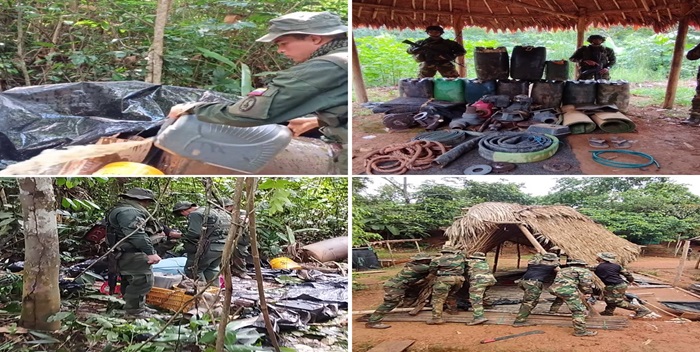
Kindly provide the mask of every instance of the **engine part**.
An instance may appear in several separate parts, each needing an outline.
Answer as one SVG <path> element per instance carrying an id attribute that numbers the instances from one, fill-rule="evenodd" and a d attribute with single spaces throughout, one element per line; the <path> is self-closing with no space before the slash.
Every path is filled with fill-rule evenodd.
<path id="1" fill-rule="evenodd" d="M 479 165 L 474 165 L 469 167 L 464 170 L 464 174 L 467 175 L 484 175 L 488 174 L 492 171 L 492 167 L 490 165 L 484 164 L 477 164 Z"/>
<path id="2" fill-rule="evenodd" d="M 496 162 L 491 164 L 491 165 L 493 172 L 500 174 L 509 172 L 515 169 L 517 164 L 511 163 L 500 162 Z"/>

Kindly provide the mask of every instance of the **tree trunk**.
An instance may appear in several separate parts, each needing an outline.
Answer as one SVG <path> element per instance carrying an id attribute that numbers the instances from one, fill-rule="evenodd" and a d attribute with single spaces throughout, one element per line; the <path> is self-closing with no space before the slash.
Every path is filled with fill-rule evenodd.
<path id="1" fill-rule="evenodd" d="M 60 310 L 59 272 L 60 262 L 54 191 L 51 178 L 22 178 L 18 179 L 20 189 L 20 200 L 23 210 L 25 245 L 25 259 L 23 280 L 22 308 L 20 322 L 21 326 L 29 329 L 46 330 L 56 330 L 60 328 L 60 321 L 48 322 L 48 318 Z"/>
<path id="2" fill-rule="evenodd" d="M 167 22 L 168 14 L 172 1 L 173 0 L 158 0 L 154 30 L 154 38 L 148 56 L 148 73 L 146 78 L 146 82 L 156 84 L 161 84 L 164 46 L 163 42 L 164 38 L 164 30 Z"/>

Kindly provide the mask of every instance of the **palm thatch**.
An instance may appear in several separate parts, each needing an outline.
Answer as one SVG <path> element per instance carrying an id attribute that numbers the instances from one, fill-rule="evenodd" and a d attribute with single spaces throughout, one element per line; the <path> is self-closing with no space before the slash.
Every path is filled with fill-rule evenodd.
<path id="1" fill-rule="evenodd" d="M 640 251 L 638 246 L 614 234 L 598 223 L 567 206 L 526 206 L 517 204 L 489 202 L 480 204 L 464 210 L 462 215 L 446 230 L 446 234 L 453 245 L 469 253 L 477 251 L 487 252 L 506 241 L 533 246 L 518 225 L 524 226 L 545 250 L 557 246 L 571 258 L 584 259 L 590 264 L 594 263 L 598 252 L 612 252 L 617 254 L 618 262 L 623 265 L 635 260 Z"/>
<path id="2" fill-rule="evenodd" d="M 590 25 L 606 27 L 616 25 L 650 27 L 659 33 L 676 25 L 681 18 L 686 17 L 690 25 L 696 27 L 700 26 L 700 6 L 696 0 L 609 0 L 605 1 L 575 0 L 421 0 L 352 0 L 352 22 L 354 27 L 417 28 L 423 28 L 430 25 L 441 25 L 452 28 L 457 22 L 466 27 L 481 27 L 496 31 L 512 31 L 533 28 L 544 30 L 558 30 L 575 29 L 577 25 Z"/>

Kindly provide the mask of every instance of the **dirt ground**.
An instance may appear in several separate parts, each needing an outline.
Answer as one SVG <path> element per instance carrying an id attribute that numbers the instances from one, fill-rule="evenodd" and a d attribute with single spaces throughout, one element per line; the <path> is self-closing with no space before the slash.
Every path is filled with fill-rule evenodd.
<path id="1" fill-rule="evenodd" d="M 544 326 L 535 326 L 524 328 L 517 328 L 507 325 L 466 326 L 462 324 L 428 325 L 418 322 L 391 322 L 392 327 L 386 330 L 366 329 L 364 323 L 355 321 L 360 315 L 354 315 L 352 324 L 352 351 L 364 352 L 384 341 L 409 339 L 417 341 L 406 351 L 579 351 L 583 352 L 620 351 L 688 351 L 697 350 L 700 339 L 700 321 L 681 324 L 670 321 L 673 317 L 657 311 L 662 317 L 654 319 L 629 320 L 629 325 L 622 330 L 598 330 L 598 336 L 582 338 L 572 336 L 572 327 Z M 353 311 L 372 310 L 380 304 L 383 296 L 382 283 L 400 270 L 401 264 L 380 272 L 368 274 L 354 273 L 352 304 Z M 645 256 L 627 266 L 633 272 L 668 282 L 674 279 L 680 258 L 651 256 Z M 675 300 L 690 301 L 698 299 L 673 288 L 644 288 L 632 287 L 628 292 L 638 294 L 643 299 L 659 307 L 658 300 Z M 681 282 L 683 287 L 700 280 L 700 270 L 694 269 L 695 259 L 687 261 Z M 479 344 L 483 339 L 525 332 L 531 330 L 544 330 L 544 334 L 526 336 L 485 344 Z M 499 271 L 516 269 L 516 254 L 506 252 L 499 261 Z M 614 314 L 620 316 L 630 316 L 630 311 L 619 309 Z M 604 310 L 604 302 L 598 301 L 595 307 L 598 312 Z M 536 311 L 549 308 L 546 301 L 537 306 Z M 517 306 L 501 306 L 511 307 L 517 311 Z M 471 314 L 466 311 L 459 314 Z"/>
<path id="2" fill-rule="evenodd" d="M 564 137 L 580 165 L 580 173 L 577 168 L 573 173 L 588 175 L 682 175 L 697 174 L 700 166 L 700 140 L 696 137 L 700 132 L 700 128 L 684 125 L 679 122 L 688 117 L 688 108 L 680 108 L 667 110 L 652 106 L 638 107 L 646 104 L 643 98 L 632 96 L 628 115 L 638 127 L 634 133 L 608 134 L 598 129 L 593 135 L 607 139 L 614 136 L 623 138 L 632 142 L 632 146 L 629 150 L 646 153 L 654 157 L 661 167 L 650 166 L 641 169 L 615 168 L 602 165 L 592 160 L 590 150 L 603 150 L 589 147 L 588 140 L 591 134 L 571 135 Z M 383 114 L 373 114 L 369 110 L 356 103 L 353 105 L 352 132 L 352 170 L 355 175 L 364 174 L 364 155 L 388 145 L 408 142 L 417 134 L 426 131 L 419 127 L 404 131 L 388 132 L 382 124 Z M 382 88 L 373 90 L 371 96 L 379 96 L 387 100 L 398 97 L 397 89 Z M 645 162 L 643 158 L 618 155 L 614 161 L 633 162 Z M 545 174 L 557 174 L 549 171 L 541 171 Z"/>

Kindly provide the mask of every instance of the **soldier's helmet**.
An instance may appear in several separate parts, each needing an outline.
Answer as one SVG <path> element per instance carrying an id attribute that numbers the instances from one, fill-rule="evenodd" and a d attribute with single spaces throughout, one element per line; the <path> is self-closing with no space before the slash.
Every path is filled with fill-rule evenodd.
<path id="1" fill-rule="evenodd" d="M 587 39 L 587 40 L 590 44 L 593 40 L 599 39 L 597 40 L 602 40 L 602 42 L 605 42 L 606 38 L 605 37 L 601 35 L 596 34 L 594 35 L 590 35 Z"/>
<path id="2" fill-rule="evenodd" d="M 550 261 L 559 261 L 559 257 L 557 254 L 553 253 L 545 253 L 543 256 L 543 260 Z"/>
<path id="3" fill-rule="evenodd" d="M 615 263 L 616 261 L 616 255 L 613 253 L 607 252 L 597 253 L 597 257 L 607 262 Z"/>
<path id="4" fill-rule="evenodd" d="M 486 254 L 482 252 L 474 252 L 468 257 L 471 259 L 480 259 L 485 260 L 486 258 Z"/>
<path id="5" fill-rule="evenodd" d="M 124 193 L 120 194 L 120 196 L 139 200 L 150 200 L 154 201 L 155 197 L 154 192 L 148 189 L 142 188 L 134 188 L 130 189 Z"/>
<path id="6" fill-rule="evenodd" d="M 585 260 L 579 259 L 571 259 L 567 261 L 567 265 L 579 265 L 586 266 L 587 264 Z"/>
<path id="7" fill-rule="evenodd" d="M 178 201 L 173 207 L 172 211 L 173 213 L 177 213 L 183 210 L 189 209 L 189 208 L 198 206 L 197 205 L 197 204 L 191 202 L 183 201 Z"/>
<path id="8" fill-rule="evenodd" d="M 424 253 L 418 253 L 410 258 L 411 261 L 428 261 L 432 260 L 432 257 Z"/>
<path id="9" fill-rule="evenodd" d="M 327 11 L 322 12 L 295 12 L 278 17 L 269 21 L 270 26 L 266 35 L 256 40 L 259 42 L 271 42 L 281 36 L 289 34 L 331 35 L 339 34 L 348 32 L 348 27 L 343 24 L 340 17 Z"/>
<path id="10" fill-rule="evenodd" d="M 426 30 L 426 33 L 433 30 L 438 31 L 441 33 L 444 33 L 444 28 L 440 26 L 427 26 L 425 32 Z"/>

